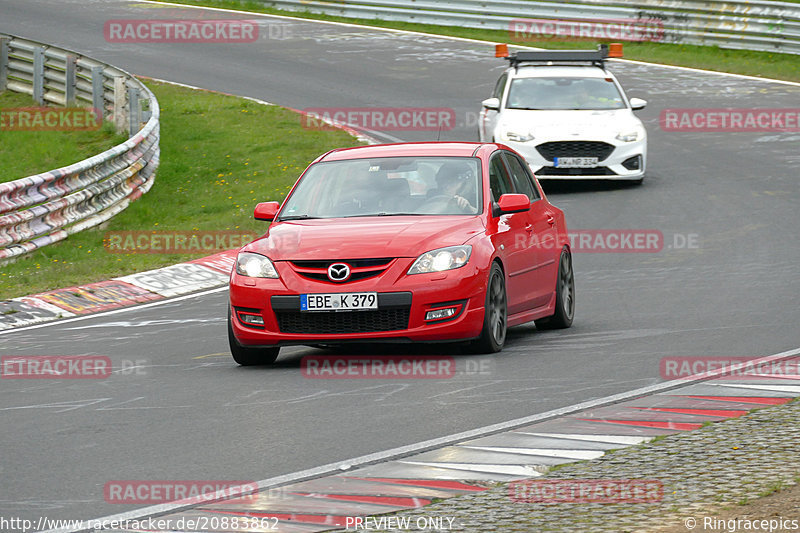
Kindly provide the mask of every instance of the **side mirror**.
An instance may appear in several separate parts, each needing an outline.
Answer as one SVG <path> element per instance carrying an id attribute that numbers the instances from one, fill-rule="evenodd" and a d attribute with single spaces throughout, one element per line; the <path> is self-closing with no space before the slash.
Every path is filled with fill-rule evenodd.
<path id="1" fill-rule="evenodd" d="M 502 194 L 497 203 L 497 208 L 495 216 L 515 213 L 529 211 L 531 202 L 527 195 L 523 194 Z"/>
<path id="2" fill-rule="evenodd" d="M 647 105 L 647 101 L 643 99 L 639 98 L 630 98 L 630 100 L 629 100 L 632 110 L 639 110 L 643 109 Z"/>
<path id="3" fill-rule="evenodd" d="M 497 97 L 492 97 L 482 101 L 482 106 L 487 109 L 499 110 L 500 106 L 500 101 Z"/>
<path id="4" fill-rule="evenodd" d="M 272 201 L 270 202 L 265 202 L 257 204 L 254 210 L 254 218 L 257 220 L 273 221 L 279 209 L 280 205 L 277 201 Z"/>

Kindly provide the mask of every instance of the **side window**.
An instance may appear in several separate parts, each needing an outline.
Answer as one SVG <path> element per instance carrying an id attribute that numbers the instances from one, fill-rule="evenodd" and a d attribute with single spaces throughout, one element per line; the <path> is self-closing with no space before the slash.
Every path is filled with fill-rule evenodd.
<path id="1" fill-rule="evenodd" d="M 507 82 L 508 76 L 506 73 L 503 73 L 497 82 L 492 96 L 498 98 L 502 101 L 504 90 Z"/>
<path id="2" fill-rule="evenodd" d="M 493 201 L 497 201 L 502 194 L 513 193 L 513 188 L 510 181 L 509 176 L 501 157 L 499 153 L 490 160 L 490 176 L 489 174 L 491 192 Z"/>
<path id="3" fill-rule="evenodd" d="M 526 164 L 513 154 L 506 152 L 504 154 L 508 165 L 515 188 L 519 193 L 526 194 L 531 201 L 539 199 L 540 197 L 531 177 Z"/>

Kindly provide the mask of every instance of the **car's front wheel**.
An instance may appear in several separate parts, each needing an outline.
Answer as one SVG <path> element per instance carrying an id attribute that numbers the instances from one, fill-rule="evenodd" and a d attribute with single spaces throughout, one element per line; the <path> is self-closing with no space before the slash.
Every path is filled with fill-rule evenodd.
<path id="1" fill-rule="evenodd" d="M 507 302 L 504 273 L 497 263 L 493 262 L 487 285 L 484 320 L 482 333 L 475 343 L 475 349 L 481 353 L 495 353 L 501 351 L 505 343 L 507 330 Z"/>
<path id="2" fill-rule="evenodd" d="M 535 321 L 537 329 L 559 329 L 571 327 L 573 321 L 575 308 L 575 288 L 574 275 L 570 251 L 564 247 L 560 257 L 558 275 L 556 286 L 556 309 L 553 315 Z"/>
<path id="3" fill-rule="evenodd" d="M 249 348 L 240 346 L 234 336 L 231 321 L 231 314 L 229 310 L 228 317 L 228 336 L 230 351 L 235 362 L 242 366 L 265 365 L 273 363 L 278 357 L 280 349 L 279 347 L 269 348 Z"/>

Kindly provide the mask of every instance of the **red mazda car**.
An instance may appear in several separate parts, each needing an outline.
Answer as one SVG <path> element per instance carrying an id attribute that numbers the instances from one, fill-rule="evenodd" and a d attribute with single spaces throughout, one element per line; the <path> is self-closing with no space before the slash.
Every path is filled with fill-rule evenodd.
<path id="1" fill-rule="evenodd" d="M 469 342 L 479 352 L 501 351 L 508 327 L 532 321 L 540 328 L 562 328 L 571 326 L 576 302 L 569 240 L 563 212 L 549 202 L 521 156 L 504 145 L 461 142 L 430 142 L 377 145 L 334 150 L 316 159 L 301 176 L 281 206 L 276 202 L 260 203 L 255 208 L 255 219 L 273 221 L 265 235 L 240 249 L 230 280 L 229 344 L 234 360 L 241 365 L 268 364 L 276 360 L 281 346 L 377 342 L 438 341 Z"/>

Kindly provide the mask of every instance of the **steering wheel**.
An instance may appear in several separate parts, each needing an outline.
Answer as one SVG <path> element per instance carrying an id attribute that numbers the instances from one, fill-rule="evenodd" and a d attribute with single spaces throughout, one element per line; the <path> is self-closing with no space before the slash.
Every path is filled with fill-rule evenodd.
<path id="1" fill-rule="evenodd" d="M 460 212 L 466 212 L 466 210 L 462 209 L 458 204 L 454 196 L 443 194 L 438 194 L 425 201 L 422 207 L 430 206 L 437 206 L 441 205 L 440 211 L 444 212 L 451 211 L 450 207 L 451 207 Z"/>

